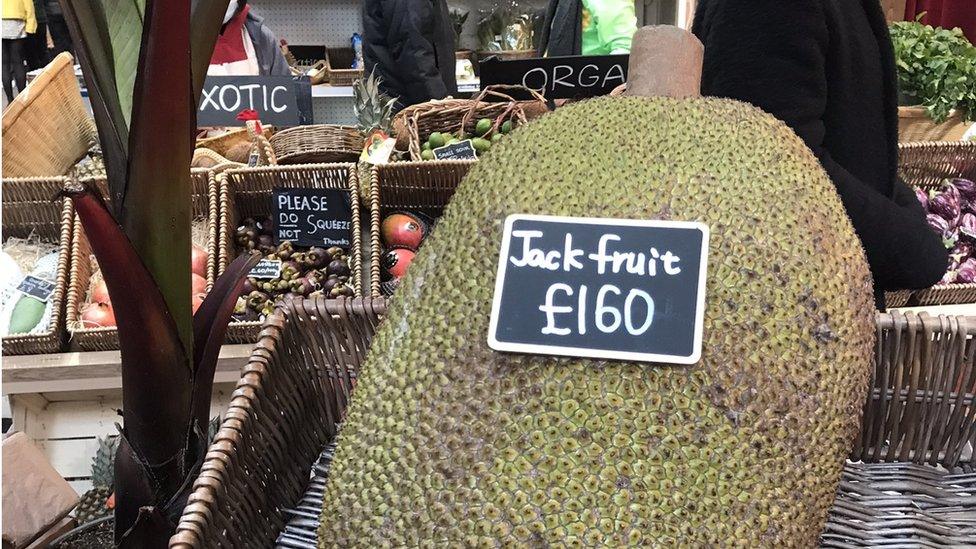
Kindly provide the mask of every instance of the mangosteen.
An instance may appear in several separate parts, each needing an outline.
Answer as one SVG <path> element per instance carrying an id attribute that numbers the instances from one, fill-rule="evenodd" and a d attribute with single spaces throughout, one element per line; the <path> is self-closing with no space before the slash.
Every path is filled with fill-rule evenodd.
<path id="1" fill-rule="evenodd" d="M 277 249 L 277 253 L 280 258 L 284 260 L 290 259 L 291 255 L 294 251 L 293 244 L 289 241 L 284 241 L 279 245 Z"/>
<path id="2" fill-rule="evenodd" d="M 327 270 L 329 274 L 335 274 L 339 276 L 349 276 L 351 272 L 348 265 L 345 261 L 341 260 L 333 260 L 328 266 Z"/>
<path id="3" fill-rule="evenodd" d="M 315 283 L 320 284 L 327 279 L 326 275 L 323 271 L 316 269 L 312 269 L 306 276 L 306 278 L 314 279 Z"/>
<path id="4" fill-rule="evenodd" d="M 254 291 L 249 294 L 247 300 L 248 306 L 253 309 L 258 310 L 268 302 L 269 298 L 267 294 L 258 291 Z"/>
<path id="5" fill-rule="evenodd" d="M 253 278 L 248 278 L 244 280 L 242 288 L 242 295 L 248 295 L 252 292 L 256 290 L 255 282 Z"/>
<path id="6" fill-rule="evenodd" d="M 290 287 L 290 281 L 286 280 L 279 280 L 276 285 L 276 289 L 278 292 L 282 292 L 287 291 Z"/>
<path id="7" fill-rule="evenodd" d="M 258 247 L 262 250 L 267 250 L 272 251 L 275 249 L 273 239 L 271 235 L 262 234 L 257 236 L 256 241 Z"/>
<path id="8" fill-rule="evenodd" d="M 311 247 L 306 254 L 306 262 L 310 268 L 314 268 L 316 269 L 325 267 L 331 256 L 328 251 L 320 247 Z"/>
<path id="9" fill-rule="evenodd" d="M 356 294 L 355 293 L 351 286 L 347 285 L 341 285 L 340 295 L 346 297 L 352 297 Z"/>
<path id="10" fill-rule="evenodd" d="M 257 220 L 253 217 L 247 217 L 242 220 L 242 225 L 253 228 L 257 228 Z"/>
<path id="11" fill-rule="evenodd" d="M 343 255 L 344 251 L 342 248 L 335 246 L 326 249 L 327 254 L 333 259 L 337 259 Z"/>
<path id="12" fill-rule="evenodd" d="M 322 290 L 325 294 L 330 295 L 333 290 L 337 285 L 341 284 L 338 279 L 328 278 L 322 285 Z"/>

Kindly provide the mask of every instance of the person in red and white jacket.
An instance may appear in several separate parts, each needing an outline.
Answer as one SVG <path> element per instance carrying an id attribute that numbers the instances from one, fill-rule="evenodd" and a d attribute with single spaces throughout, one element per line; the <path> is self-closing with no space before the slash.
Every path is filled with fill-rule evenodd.
<path id="1" fill-rule="evenodd" d="M 208 71 L 208 75 L 220 76 L 273 75 L 287 76 L 291 74 L 287 63 L 280 49 L 278 40 L 270 29 L 264 25 L 264 20 L 251 12 L 246 0 L 230 0 L 224 19 L 224 23 L 217 41 Z"/>

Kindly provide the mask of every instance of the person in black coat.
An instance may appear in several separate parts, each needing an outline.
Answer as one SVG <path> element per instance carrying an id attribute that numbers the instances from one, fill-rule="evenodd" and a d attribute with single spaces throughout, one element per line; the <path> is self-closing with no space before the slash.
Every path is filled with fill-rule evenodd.
<path id="1" fill-rule="evenodd" d="M 398 109 L 433 99 L 442 99 L 457 92 L 455 61 L 455 38 L 446 0 L 363 0 L 363 55 L 367 74 L 374 70 L 382 79 L 382 91 L 390 96 L 399 98 Z"/>
<path id="2" fill-rule="evenodd" d="M 874 280 L 877 307 L 884 310 L 884 291 L 926 288 L 940 281 L 948 267 L 948 254 L 939 236 L 927 226 L 925 214 L 913 191 L 897 176 L 898 141 L 897 88 L 893 49 L 879 0 L 700 0 L 692 29 L 705 46 L 702 94 L 746 101 L 781 119 L 793 128 L 819 158 L 837 190 L 865 250 Z"/>

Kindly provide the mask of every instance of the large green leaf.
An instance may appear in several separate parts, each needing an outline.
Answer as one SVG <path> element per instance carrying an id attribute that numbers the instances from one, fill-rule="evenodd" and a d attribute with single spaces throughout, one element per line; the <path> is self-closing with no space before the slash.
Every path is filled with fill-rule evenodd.
<path id="1" fill-rule="evenodd" d="M 128 126 L 131 122 L 133 91 L 137 72 L 143 32 L 143 20 L 145 9 L 145 0 L 96 0 L 103 4 L 106 17 L 106 25 L 111 45 L 116 77 L 116 87 L 122 113 Z"/>

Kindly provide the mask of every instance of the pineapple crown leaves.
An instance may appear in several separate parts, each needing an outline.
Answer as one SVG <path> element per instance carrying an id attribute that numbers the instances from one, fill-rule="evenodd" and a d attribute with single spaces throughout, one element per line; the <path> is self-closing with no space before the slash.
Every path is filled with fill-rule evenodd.
<path id="1" fill-rule="evenodd" d="M 112 488 L 114 483 L 114 463 L 116 454 L 119 444 L 119 437 L 106 436 L 98 439 L 98 449 L 92 461 L 92 483 L 94 487 L 101 487 Z"/>
<path id="2" fill-rule="evenodd" d="M 358 129 L 365 135 L 369 135 L 373 131 L 378 129 L 387 133 L 391 132 L 393 113 L 397 99 L 389 97 L 379 89 L 382 81 L 381 77 L 377 76 L 374 69 L 368 77 L 357 80 L 353 86 L 354 98 L 354 108 L 357 118 Z"/>

